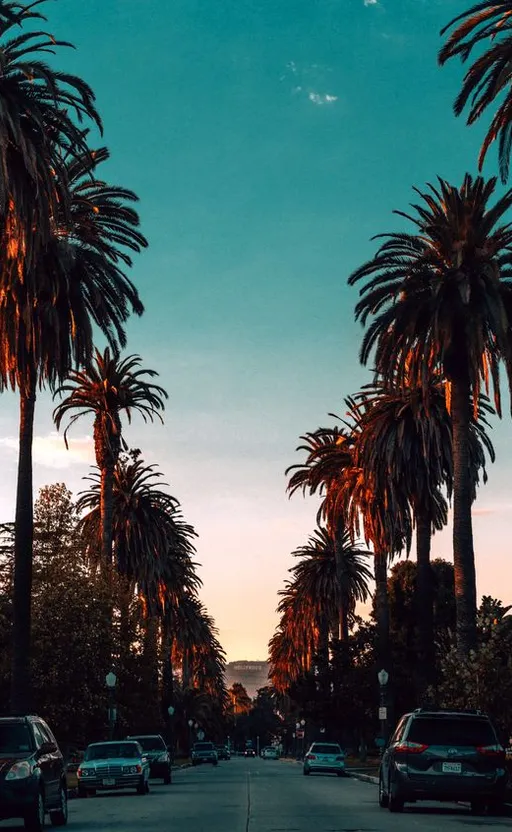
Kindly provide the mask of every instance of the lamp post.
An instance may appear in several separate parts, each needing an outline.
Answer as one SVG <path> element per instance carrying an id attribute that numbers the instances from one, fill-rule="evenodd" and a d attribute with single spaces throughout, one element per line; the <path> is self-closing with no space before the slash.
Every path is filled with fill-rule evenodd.
<path id="1" fill-rule="evenodd" d="M 189 754 L 191 754 L 192 748 L 192 729 L 194 725 L 194 721 L 191 719 L 188 720 L 189 732 Z"/>
<path id="2" fill-rule="evenodd" d="M 167 709 L 169 720 L 169 747 L 170 765 L 170 769 L 169 773 L 172 781 L 172 767 L 174 760 L 174 727 L 173 720 L 175 709 L 171 703 Z"/>
<path id="3" fill-rule="evenodd" d="M 383 750 L 387 740 L 388 707 L 387 696 L 387 687 L 389 679 L 389 674 L 385 669 L 381 669 L 377 674 L 379 685 L 379 718 L 381 725 L 381 741 L 380 754 L 383 755 Z"/>
<path id="4" fill-rule="evenodd" d="M 117 677 L 113 671 L 111 671 L 104 677 L 108 692 L 108 712 L 109 734 L 109 740 L 113 739 L 115 725 L 117 717 L 117 710 L 115 704 L 115 690 L 117 681 Z"/>

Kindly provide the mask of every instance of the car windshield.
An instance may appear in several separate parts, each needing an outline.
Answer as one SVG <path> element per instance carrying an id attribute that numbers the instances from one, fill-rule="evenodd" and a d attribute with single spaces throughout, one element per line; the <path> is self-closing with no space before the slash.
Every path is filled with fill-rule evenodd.
<path id="1" fill-rule="evenodd" d="M 461 717 L 431 717 L 418 717 L 413 720 L 407 736 L 407 741 L 437 746 L 484 746 L 496 744 L 496 736 L 490 723 L 484 719 Z"/>
<path id="2" fill-rule="evenodd" d="M 331 744 L 314 744 L 311 749 L 311 752 L 319 754 L 330 755 L 337 755 L 341 754 L 341 748 L 339 745 Z"/>
<path id="3" fill-rule="evenodd" d="M 23 753 L 32 749 L 31 736 L 27 725 L 22 723 L 0 724 L 0 754 Z"/>
<path id="4" fill-rule="evenodd" d="M 148 751 L 154 751 L 158 750 L 165 751 L 166 747 L 163 739 L 159 736 L 144 736 L 140 737 L 138 736 L 133 738 L 135 740 L 142 746 L 143 750 Z"/>
<path id="5" fill-rule="evenodd" d="M 201 743 L 196 743 L 194 746 L 194 750 L 197 751 L 207 751 L 214 750 L 214 748 L 213 743 L 205 742 Z"/>
<path id="6" fill-rule="evenodd" d="M 140 757 L 140 752 L 136 744 L 126 742 L 124 743 L 109 743 L 92 745 L 87 748 L 85 755 L 85 761 L 119 758 L 136 758 Z"/>

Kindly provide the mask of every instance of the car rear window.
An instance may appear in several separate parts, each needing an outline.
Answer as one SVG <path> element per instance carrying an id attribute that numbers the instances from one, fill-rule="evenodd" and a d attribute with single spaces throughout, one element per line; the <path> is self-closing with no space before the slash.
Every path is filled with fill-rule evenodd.
<path id="1" fill-rule="evenodd" d="M 496 744 L 496 737 L 491 724 L 485 719 L 462 717 L 418 717 L 412 721 L 406 738 L 408 741 L 440 746 L 484 746 Z"/>
<path id="2" fill-rule="evenodd" d="M 162 737 L 158 736 L 135 736 L 130 738 L 138 742 L 145 751 L 162 750 L 166 751 L 166 747 Z"/>
<path id="3" fill-rule="evenodd" d="M 331 754 L 341 754 L 341 748 L 339 745 L 329 744 L 314 744 L 310 750 L 315 753 L 328 755 Z"/>
<path id="4" fill-rule="evenodd" d="M 194 746 L 194 750 L 199 751 L 207 751 L 214 750 L 214 746 L 213 743 L 205 742 L 203 743 L 196 743 Z"/>

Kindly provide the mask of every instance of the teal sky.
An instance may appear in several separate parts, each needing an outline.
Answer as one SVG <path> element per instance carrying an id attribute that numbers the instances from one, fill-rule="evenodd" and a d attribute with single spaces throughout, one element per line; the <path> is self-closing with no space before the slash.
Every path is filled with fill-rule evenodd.
<path id="1" fill-rule="evenodd" d="M 474 170 L 481 128 L 468 130 L 450 109 L 461 78 L 460 66 L 436 67 L 440 27 L 470 3 L 457 0 L 302 0 L 225 0 L 218 4 L 195 0 L 56 0 L 47 4 L 50 32 L 77 45 L 77 51 L 58 55 L 57 64 L 84 77 L 96 91 L 112 159 L 105 171 L 111 181 L 133 188 L 141 196 L 140 212 L 150 247 L 132 271 L 148 311 L 129 327 L 130 349 L 159 371 L 170 396 L 165 426 L 145 428 L 137 423 L 125 433 L 130 444 L 141 447 L 147 460 L 159 464 L 189 519 L 199 530 L 204 599 L 217 621 L 229 659 L 262 659 L 275 624 L 276 594 L 291 563 L 289 554 L 314 527 L 315 502 L 286 498 L 284 469 L 295 461 L 298 435 L 328 422 L 328 411 L 343 412 L 342 398 L 369 379 L 357 362 L 361 329 L 353 321 L 354 292 L 345 286 L 348 274 L 374 251 L 370 235 L 402 226 L 391 210 L 408 206 L 412 184 L 420 186 L 438 174 L 458 183 L 466 170 Z M 508 540 L 512 533 L 510 483 L 512 456 L 509 419 L 494 431 L 498 460 L 476 506 L 475 527 L 480 590 L 512 603 L 512 589 L 503 589 L 499 577 L 508 567 Z M 35 485 L 63 479 L 76 492 L 92 458 L 87 426 L 75 428 L 69 454 L 53 434 L 49 398 L 42 396 L 38 410 Z M 4 466 L 0 497 L 2 517 L 12 517 L 15 487 L 17 413 L 14 396 L 4 396 L 0 427 Z M 449 531 L 436 539 L 435 554 L 450 556 Z M 494 155 L 486 173 L 495 173 Z"/>

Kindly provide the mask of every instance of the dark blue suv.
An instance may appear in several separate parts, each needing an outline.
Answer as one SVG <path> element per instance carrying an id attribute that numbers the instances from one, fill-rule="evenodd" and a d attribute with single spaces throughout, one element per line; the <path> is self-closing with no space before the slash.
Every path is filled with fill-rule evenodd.
<path id="1" fill-rule="evenodd" d="M 402 717 L 383 755 L 379 775 L 379 802 L 381 807 L 388 807 L 391 812 L 402 812 L 405 802 L 428 801 L 470 802 L 473 813 L 479 814 L 487 810 L 498 815 L 502 811 L 508 777 L 504 749 L 499 743 L 495 730 L 488 716 L 478 711 L 445 711 L 419 709 Z"/>
<path id="2" fill-rule="evenodd" d="M 15 818 L 24 818 L 25 829 L 31 832 L 41 832 L 44 826 L 46 812 L 54 826 L 62 826 L 67 823 L 68 815 L 66 778 L 63 756 L 49 727 L 42 719 L 36 716 L 0 718 L 0 820 Z"/>

